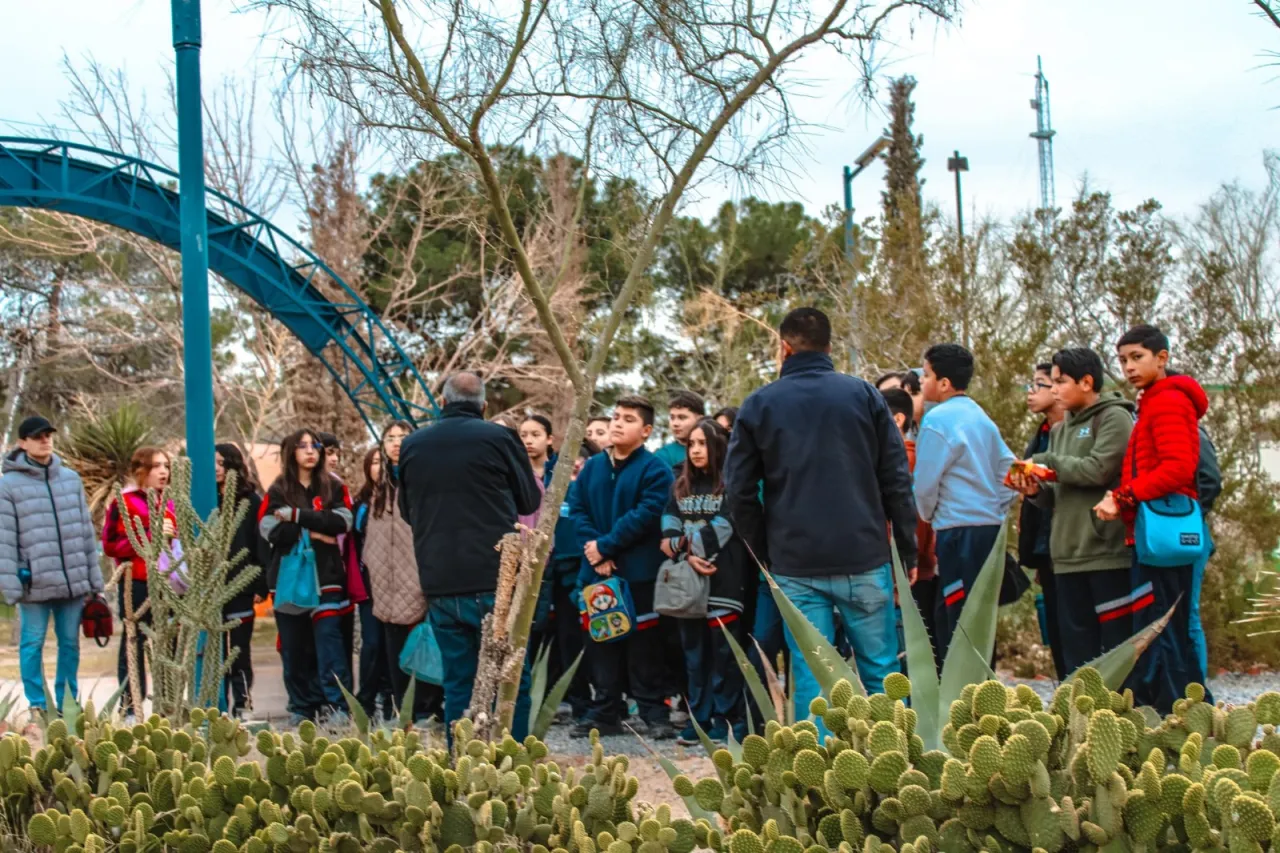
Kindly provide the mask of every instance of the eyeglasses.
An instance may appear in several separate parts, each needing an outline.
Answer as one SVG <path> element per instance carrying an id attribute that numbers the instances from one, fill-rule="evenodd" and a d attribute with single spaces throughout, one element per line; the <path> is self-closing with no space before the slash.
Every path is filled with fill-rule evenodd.
<path id="1" fill-rule="evenodd" d="M 1025 390 L 1029 393 L 1033 391 L 1052 390 L 1052 384 L 1041 383 L 1037 382 L 1038 383 L 1030 383 L 1025 386 Z"/>
<path id="2" fill-rule="evenodd" d="M 318 451 L 322 449 L 322 445 L 318 444 L 302 443 L 297 444 L 297 449 L 305 451 L 310 450 L 314 450 Z"/>

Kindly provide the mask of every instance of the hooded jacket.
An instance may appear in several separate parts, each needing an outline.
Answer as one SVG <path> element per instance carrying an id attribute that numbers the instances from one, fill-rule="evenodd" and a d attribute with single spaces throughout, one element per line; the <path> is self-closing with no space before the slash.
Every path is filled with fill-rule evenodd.
<path id="1" fill-rule="evenodd" d="M 3 458 L 0 479 L 0 592 L 8 604 L 53 601 L 79 598 L 103 591 L 103 581 L 99 565 L 95 531 L 81 479 L 77 473 L 63 465 L 55 454 L 47 466 L 36 463 L 18 448 Z M 23 569 L 30 570 L 30 582 L 24 584 L 19 573 Z"/>
<path id="2" fill-rule="evenodd" d="M 1136 422 L 1130 438 L 1120 473 L 1120 487 L 1113 492 L 1125 522 L 1131 534 L 1138 504 L 1175 493 L 1198 499 L 1197 472 L 1200 448 L 1199 421 L 1208 410 L 1209 400 L 1201 386 L 1188 375 L 1171 375 L 1152 384 L 1139 396 Z"/>
<path id="3" fill-rule="evenodd" d="M 1132 555 L 1125 542 L 1125 527 L 1120 521 L 1102 522 L 1096 516 L 1092 508 L 1119 482 L 1120 471 L 1133 428 L 1133 404 L 1116 392 L 1108 392 L 1092 405 L 1077 413 L 1071 413 L 1051 430 L 1048 450 L 1034 455 L 1031 460 L 1056 472 L 1056 481 L 1045 485 L 1035 500 L 1036 505 L 1053 509 L 1050 545 L 1054 573 L 1061 574 L 1131 568 Z"/>

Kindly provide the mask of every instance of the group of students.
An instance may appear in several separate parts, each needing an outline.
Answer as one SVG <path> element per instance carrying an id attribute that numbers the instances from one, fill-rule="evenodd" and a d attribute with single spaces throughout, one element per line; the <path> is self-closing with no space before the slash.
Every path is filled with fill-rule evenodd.
<path id="1" fill-rule="evenodd" d="M 1198 383 L 1169 369 L 1169 339 L 1153 326 L 1135 326 L 1116 342 L 1119 365 L 1139 402 L 1104 388 L 1103 358 L 1088 348 L 1065 348 L 1035 370 L 1027 405 L 1044 418 L 1020 461 L 967 390 L 975 372 L 973 354 L 956 343 L 929 347 L 922 370 L 887 374 L 873 385 L 833 370 L 829 319 L 805 307 L 782 322 L 782 376 L 742 403 L 707 417 L 705 400 L 687 390 L 672 396 L 666 411 L 672 442 L 649 451 L 657 412 L 643 396 L 621 397 L 609 417 L 593 417 L 575 454 L 573 481 L 561 506 L 530 645 L 548 644 L 554 670 L 586 657 L 566 696 L 575 736 L 622 732 L 624 719 L 656 739 L 675 737 L 696 744 L 695 721 L 715 740 L 746 736 L 748 705 L 727 632 L 762 666 L 789 648 L 799 717 L 819 690 L 757 571 L 759 564 L 818 629 L 851 652 L 870 691 L 901 666 L 888 543 L 895 542 L 940 661 L 944 659 L 964 604 L 1020 493 L 1019 558 L 1039 575 L 1058 675 L 1064 676 L 1172 609 L 1174 616 L 1129 677 L 1138 701 L 1167 711 L 1189 682 L 1205 680 L 1204 642 L 1196 643 L 1198 585 L 1209 548 L 1184 567 L 1144 566 L 1133 545 L 1140 505 L 1176 494 L 1206 500 L 1205 458 L 1213 450 L 1199 426 L 1209 401 Z M 281 441 L 281 473 L 262 496 L 237 446 L 217 444 L 218 483 L 236 473 L 236 499 L 251 505 L 231 548 L 265 571 L 225 608 L 231 646 L 241 651 L 228 679 L 228 706 L 241 715 L 251 706 L 254 605 L 275 589 L 282 558 L 304 537 L 314 552 L 320 607 L 275 614 L 290 712 L 299 720 L 343 713 L 342 685 L 371 713 L 393 714 L 411 679 L 398 663 L 405 645 L 429 612 L 426 593 L 458 599 L 443 572 L 458 556 L 456 544 L 426 542 L 418 499 L 401 486 L 401 447 L 413 427 L 397 420 L 362 458 L 364 481 L 354 498 L 336 472 L 340 446 L 334 437 L 304 428 Z M 76 692 L 79 607 L 103 591 L 95 534 L 80 479 L 52 453 L 54 426 L 31 417 L 19 428 L 19 446 L 5 457 L 0 488 L 0 593 L 22 608 L 22 676 L 32 708 L 45 705 L 40 655 L 50 618 L 59 644 L 56 696 Z M 147 598 L 148 567 L 133 549 L 124 525 L 173 538 L 173 506 L 162 498 L 163 519 L 151 519 L 147 493 L 168 488 L 171 460 L 164 450 L 147 446 L 134 455 L 129 488 L 108 506 L 99 542 L 117 564 L 120 612 L 133 615 Z M 551 420 L 535 413 L 514 424 L 529 464 L 515 480 L 498 471 L 492 491 L 466 500 L 516 506 L 520 524 L 536 526 L 539 514 L 528 479 L 544 493 L 557 459 Z M 635 608 L 635 628 L 619 643 L 592 642 L 584 632 L 582 589 L 614 576 L 626 580 Z M 709 580 L 706 618 L 661 617 L 654 609 L 655 585 L 667 560 L 682 560 Z M 458 716 L 463 698 L 433 685 L 419 683 L 414 718 Z M 430 619 L 452 648 L 465 617 L 455 626 L 438 613 Z M 121 639 L 118 673 L 128 695 L 128 652 Z M 690 719 L 682 732 L 673 723 L 682 704 Z M 353 655 L 356 619 L 362 640 L 357 668 Z M 482 418 L 483 403 L 469 404 L 468 417 Z"/>
<path id="2" fill-rule="evenodd" d="M 1213 546 L 1207 527 L 1178 535 L 1195 540 L 1184 565 L 1148 565 L 1134 538 L 1139 506 L 1178 495 L 1199 503 L 1201 518 L 1210 511 L 1222 487 L 1213 445 L 1199 421 L 1208 410 L 1209 398 L 1196 380 L 1171 370 L 1168 336 L 1152 325 L 1139 325 L 1127 331 L 1115 344 L 1120 373 L 1137 394 L 1136 404 L 1115 388 L 1108 389 L 1102 356 L 1090 348 L 1066 347 L 1035 367 L 1027 392 L 1027 408 L 1041 419 L 1020 460 L 1016 459 L 982 409 L 964 394 L 973 373 L 972 358 L 951 344 L 932 348 L 927 355 L 923 381 L 913 372 L 883 375 L 877 382 L 906 440 L 919 512 L 919 577 L 912 589 L 942 657 L 965 597 L 1004 523 L 1013 496 L 1024 497 L 1018 516 L 1018 563 L 1034 571 L 1044 596 L 1044 630 L 1059 679 L 1119 645 L 1172 609 L 1171 622 L 1142 657 L 1127 682 L 1137 701 L 1167 712 L 1189 683 L 1206 683 L 1207 653 L 1199 616 L 1200 585 Z"/>

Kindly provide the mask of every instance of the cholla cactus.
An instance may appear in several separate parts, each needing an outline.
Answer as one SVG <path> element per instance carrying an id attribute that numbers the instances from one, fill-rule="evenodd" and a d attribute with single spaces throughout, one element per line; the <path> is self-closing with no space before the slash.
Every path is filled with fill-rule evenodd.
<path id="1" fill-rule="evenodd" d="M 177 560 L 171 542 L 161 535 L 149 536 L 140 521 L 124 513 L 125 527 L 132 548 L 147 563 L 150 624 L 126 624 L 126 635 L 140 629 L 149 640 L 148 653 L 152 668 L 153 706 L 161 716 L 181 716 L 187 708 L 216 704 L 219 688 L 238 650 L 226 659 L 224 634 L 232 625 L 222 621 L 223 606 L 250 585 L 262 568 L 248 565 L 234 580 L 228 580 L 229 574 L 249 557 L 247 552 L 228 554 L 235 534 L 248 509 L 247 502 L 235 500 L 235 473 L 229 474 L 224 485 L 223 507 L 233 511 L 214 510 L 206 521 L 201 521 L 190 500 L 191 465 L 188 459 L 179 459 L 174 463 L 171 484 L 164 496 L 173 502 L 176 524 L 176 540 L 181 546 L 181 561 Z M 134 715 L 142 716 L 142 700 L 137 661 L 130 642 L 128 660 Z M 159 495 L 151 490 L 147 494 L 150 519 L 164 518 Z M 200 683 L 195 680 L 198 645 L 202 632 L 205 636 Z M 180 572 L 182 591 L 178 591 L 168 575 Z M 168 565 L 168 572 L 161 572 L 161 556 Z M 144 613 L 140 608 L 133 619 L 133 623 Z M 117 490 L 117 500 L 123 508 L 123 499 Z"/>

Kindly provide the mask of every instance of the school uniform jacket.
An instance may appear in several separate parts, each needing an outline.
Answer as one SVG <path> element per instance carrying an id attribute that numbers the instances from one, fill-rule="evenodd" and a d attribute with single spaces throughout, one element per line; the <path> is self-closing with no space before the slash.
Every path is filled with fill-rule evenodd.
<path id="1" fill-rule="evenodd" d="M 334 537 L 348 532 L 352 525 L 351 502 L 345 486 L 335 480 L 330 481 L 327 498 L 318 494 L 314 483 L 307 495 L 307 506 L 295 507 L 285 496 L 282 484 L 278 480 L 269 489 L 259 511 L 259 531 L 271 549 L 267 569 L 267 584 L 275 592 L 281 558 L 292 550 L 305 530 Z M 337 545 L 312 539 L 323 610 L 341 611 L 348 608 L 345 562 Z M 274 513 L 284 507 L 293 508 L 291 520 L 282 520 Z"/>
<path id="2" fill-rule="evenodd" d="M 708 602 L 708 617 L 725 621 L 738 616 L 743 610 L 747 557 L 743 543 L 736 533 L 727 512 L 722 488 L 704 475 L 692 479 L 690 494 L 680 497 L 676 496 L 674 485 L 662 521 L 662 535 L 678 555 L 692 555 L 712 562 L 717 568 L 710 577 L 710 592 Z"/>

